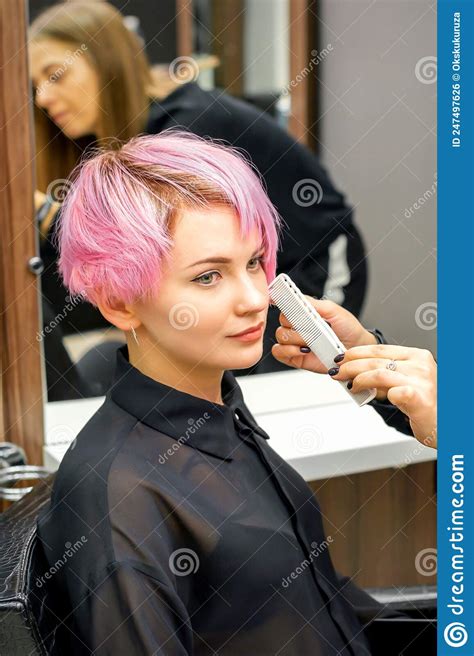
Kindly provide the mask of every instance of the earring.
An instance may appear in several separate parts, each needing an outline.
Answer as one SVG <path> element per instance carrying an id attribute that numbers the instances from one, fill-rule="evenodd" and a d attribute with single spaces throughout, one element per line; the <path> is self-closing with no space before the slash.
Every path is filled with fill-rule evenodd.
<path id="1" fill-rule="evenodd" d="M 139 345 L 139 342 L 134 328 L 131 324 L 131 329 L 133 337 L 137 345 Z"/>

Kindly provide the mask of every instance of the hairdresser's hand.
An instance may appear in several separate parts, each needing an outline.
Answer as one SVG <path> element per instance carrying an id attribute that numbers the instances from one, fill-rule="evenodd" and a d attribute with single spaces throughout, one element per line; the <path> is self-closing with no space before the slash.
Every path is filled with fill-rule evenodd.
<path id="1" fill-rule="evenodd" d="M 394 345 L 359 346 L 349 349 L 331 372 L 338 371 L 332 377 L 337 380 L 352 381 L 351 391 L 355 393 L 375 387 L 378 391 L 377 398 L 383 393 L 389 401 L 408 416 L 414 436 L 422 443 L 433 448 L 437 448 L 437 366 L 432 354 L 428 350 Z M 386 369 L 389 362 L 395 363 L 396 370 Z"/>
<path id="2" fill-rule="evenodd" d="M 304 296 L 315 308 L 323 319 L 327 321 L 347 349 L 358 346 L 377 344 L 376 338 L 366 330 L 354 315 L 331 300 L 317 300 L 308 295 Z M 291 367 L 306 369 L 313 372 L 327 374 L 327 369 L 312 352 L 306 354 L 301 352 L 300 347 L 306 347 L 306 343 L 292 328 L 290 323 L 281 312 L 279 318 L 281 326 L 277 328 L 275 335 L 278 343 L 272 346 L 272 354 L 279 361 Z"/>
<path id="3" fill-rule="evenodd" d="M 56 202 L 53 202 L 48 212 L 41 222 L 40 229 L 40 236 L 41 240 L 46 239 L 47 235 L 56 212 L 59 208 L 60 204 Z M 35 190 L 34 197 L 35 215 L 47 199 L 47 195 L 39 190 Z"/>
<path id="4" fill-rule="evenodd" d="M 47 195 L 42 192 L 38 190 L 35 190 L 34 194 L 34 198 L 35 212 L 37 212 L 45 201 L 46 201 Z"/>

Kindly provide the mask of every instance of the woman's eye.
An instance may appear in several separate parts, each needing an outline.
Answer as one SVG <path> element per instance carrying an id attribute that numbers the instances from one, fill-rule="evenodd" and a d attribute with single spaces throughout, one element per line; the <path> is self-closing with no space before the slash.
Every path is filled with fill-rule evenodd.
<path id="1" fill-rule="evenodd" d="M 193 282 L 197 282 L 204 286 L 210 286 L 214 279 L 214 276 L 220 276 L 220 274 L 217 270 L 212 272 L 206 273 L 193 280 Z M 256 257 L 249 260 L 249 264 L 254 263 L 251 266 L 252 269 L 257 269 L 263 262 L 265 258 L 263 254 L 262 256 Z"/>
<path id="2" fill-rule="evenodd" d="M 64 72 L 60 70 L 58 70 L 56 71 L 50 75 L 49 80 L 54 83 L 58 81 L 63 76 Z"/>
<path id="3" fill-rule="evenodd" d="M 250 262 L 254 262 L 258 265 L 262 265 L 265 258 L 264 259 L 264 255 L 262 255 L 251 259 Z M 251 268 L 256 268 L 256 266 L 255 266 Z"/>
<path id="4" fill-rule="evenodd" d="M 213 278 L 211 278 L 215 275 L 219 275 L 218 272 L 214 271 L 216 272 L 210 272 L 202 275 L 195 279 L 194 282 L 198 282 L 204 285 L 205 286 L 209 286 L 208 282 L 212 282 Z"/>

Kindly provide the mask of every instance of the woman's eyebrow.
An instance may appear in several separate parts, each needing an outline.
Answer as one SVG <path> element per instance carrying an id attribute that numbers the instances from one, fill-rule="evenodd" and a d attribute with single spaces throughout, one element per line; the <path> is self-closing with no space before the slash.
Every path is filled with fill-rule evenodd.
<path id="1" fill-rule="evenodd" d="M 54 66 L 56 67 L 59 66 L 63 66 L 64 64 L 65 63 L 60 61 L 54 60 L 52 60 L 41 68 L 40 72 L 41 74 L 44 73 L 50 68 Z"/>
<path id="2" fill-rule="evenodd" d="M 43 66 L 41 70 L 40 69 L 40 74 L 46 73 L 46 71 L 50 68 L 54 66 L 61 66 L 62 64 L 61 62 L 57 61 L 52 61 Z"/>
<path id="3" fill-rule="evenodd" d="M 233 260 L 225 257 L 214 256 L 201 260 L 197 261 L 185 268 L 187 269 L 191 268 L 199 264 L 203 264 L 208 263 L 212 264 L 217 263 L 229 263 Z M 251 257 L 253 257 L 259 253 L 263 249 L 264 245 L 262 244 L 259 248 L 255 250 L 255 251 Z"/>

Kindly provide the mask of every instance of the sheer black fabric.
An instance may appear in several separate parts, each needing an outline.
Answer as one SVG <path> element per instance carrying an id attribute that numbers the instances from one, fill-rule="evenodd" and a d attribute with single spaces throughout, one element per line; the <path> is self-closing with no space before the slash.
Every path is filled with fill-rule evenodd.
<path id="1" fill-rule="evenodd" d="M 69 638 L 68 654 L 93 654 L 239 655 L 369 655 L 369 651 L 359 621 L 345 597 L 351 583 L 336 576 L 328 551 L 330 537 L 324 535 L 319 506 L 308 484 L 270 446 L 269 437 L 257 424 L 245 404 L 239 386 L 231 372 L 226 372 L 222 381 L 223 406 L 170 388 L 144 375 L 129 363 L 127 346 L 118 349 L 115 379 L 103 405 L 85 426 L 64 457 L 56 477 L 50 506 L 38 518 L 38 534 L 50 568 L 45 579 L 65 605 L 63 619 Z"/>

